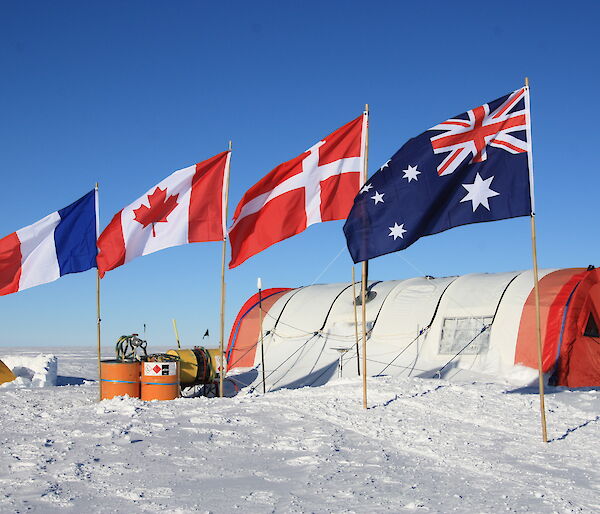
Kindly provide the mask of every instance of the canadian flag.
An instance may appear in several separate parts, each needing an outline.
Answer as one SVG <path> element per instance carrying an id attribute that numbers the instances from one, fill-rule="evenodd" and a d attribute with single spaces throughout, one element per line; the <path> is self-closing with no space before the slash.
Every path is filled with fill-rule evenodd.
<path id="1" fill-rule="evenodd" d="M 252 256 L 278 242 L 304 231 L 309 226 L 319 222 L 343 219 L 347 217 L 359 188 L 363 174 L 367 119 L 365 114 L 348 123 L 320 141 L 301 155 L 278 166 L 246 192 L 235 211 L 233 224 L 229 232 L 232 253 L 229 267 L 234 268 Z"/>
<path id="2" fill-rule="evenodd" d="M 115 215 L 98 239 L 98 269 L 101 275 L 140 256 L 149 254 L 166 248 L 194 242 L 222 241 L 226 233 L 225 208 L 225 197 L 229 170 L 230 152 L 226 151 L 207 160 L 175 172 Z"/>

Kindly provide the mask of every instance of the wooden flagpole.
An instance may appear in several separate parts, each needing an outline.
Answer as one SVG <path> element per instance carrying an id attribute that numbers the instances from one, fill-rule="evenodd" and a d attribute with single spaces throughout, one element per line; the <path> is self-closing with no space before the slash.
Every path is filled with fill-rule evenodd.
<path id="1" fill-rule="evenodd" d="M 178 330 L 177 326 L 176 319 L 172 319 L 172 322 L 174 333 L 176 340 L 178 349 L 181 349 L 180 339 L 179 337 Z"/>
<path id="2" fill-rule="evenodd" d="M 362 302 L 362 340 L 363 362 L 362 370 L 363 386 L 363 408 L 367 410 L 367 362 L 366 339 L 367 335 L 366 324 L 366 311 L 367 295 L 366 291 L 367 287 L 368 261 L 363 261 L 362 266 L 362 289 L 361 294 Z M 366 184 L 368 173 L 368 127 L 369 107 L 366 103 L 364 112 L 366 127 L 365 126 L 364 145 L 364 154 L 363 177 L 363 185 Z"/>
<path id="3" fill-rule="evenodd" d="M 363 381 L 363 408 L 367 410 L 367 367 L 366 344 L 366 337 L 367 333 L 366 326 L 366 307 L 367 295 L 366 291 L 367 287 L 368 261 L 363 261 L 362 266 L 361 300 L 362 306 L 362 341 L 363 363 L 362 369 L 363 373 L 362 375 Z"/>
<path id="4" fill-rule="evenodd" d="M 97 334 L 97 343 L 98 365 L 99 400 L 103 399 L 102 398 L 101 365 L 101 317 L 100 294 L 100 273 L 97 267 L 96 280 L 96 288 Z M 96 220 L 96 241 L 98 237 L 99 227 L 99 212 L 98 197 L 99 185 L 97 182 L 95 186 Z"/>
<path id="5" fill-rule="evenodd" d="M 223 231 L 222 254 L 221 281 L 221 295 L 220 318 L 220 338 L 219 351 L 221 363 L 220 362 L 219 383 L 219 395 L 222 399 L 224 391 L 224 376 L 226 372 L 226 360 L 224 356 L 225 320 L 225 297 L 226 293 L 225 270 L 227 235 L 226 223 L 227 223 L 230 164 L 232 149 L 232 141 L 229 141 L 228 149 L 229 153 L 226 163 L 225 171 L 223 197 Z"/>
<path id="6" fill-rule="evenodd" d="M 353 300 L 354 320 L 355 336 L 356 346 L 357 368 L 358 377 L 361 375 L 360 370 L 360 358 L 359 345 L 358 322 L 356 304 L 355 278 L 355 269 L 353 264 L 352 269 L 352 288 Z"/>
<path id="7" fill-rule="evenodd" d="M 99 399 L 102 400 L 102 393 L 101 370 L 101 330 L 100 297 L 100 274 L 97 269 L 96 282 L 96 292 L 97 314 L 97 342 L 98 364 L 99 388 Z"/>
<path id="8" fill-rule="evenodd" d="M 530 217 L 531 221 L 531 230 L 532 250 L 533 268 L 534 290 L 536 313 L 536 329 L 537 343 L 538 365 L 538 375 L 542 436 L 543 442 L 548 443 L 545 407 L 544 388 L 543 357 L 543 352 L 541 330 L 540 300 L 537 255 L 535 217 L 535 209 L 533 189 L 533 170 L 532 153 L 531 126 L 529 103 L 529 81 L 527 77 L 525 79 L 525 86 L 527 90 L 526 101 L 526 106 L 529 116 L 527 128 L 527 137 L 529 145 L 528 160 L 530 177 L 531 197 L 532 208 Z"/>
<path id="9" fill-rule="evenodd" d="M 262 376 L 263 394 L 266 393 L 265 363 L 264 354 L 264 342 L 263 331 L 262 300 L 262 282 L 260 276 L 257 280 L 257 284 L 259 300 L 259 332 L 261 351 L 261 362 Z"/>

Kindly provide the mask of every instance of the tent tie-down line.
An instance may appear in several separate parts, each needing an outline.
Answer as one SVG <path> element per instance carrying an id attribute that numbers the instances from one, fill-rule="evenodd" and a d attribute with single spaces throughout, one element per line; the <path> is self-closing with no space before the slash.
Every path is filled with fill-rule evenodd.
<path id="1" fill-rule="evenodd" d="M 441 379 L 441 372 L 455 359 L 466 349 L 482 334 L 491 327 L 491 323 L 486 325 L 482 328 L 478 334 L 477 334 L 461 349 L 443 366 L 433 375 L 440 379 Z"/>
<path id="2" fill-rule="evenodd" d="M 448 284 L 439 299 L 430 322 L 425 328 L 421 329 L 416 337 L 408 343 L 392 361 L 385 366 L 386 367 L 377 374 L 380 375 L 415 342 L 425 333 L 430 329 L 434 321 L 440 305 L 442 297 L 448 288 L 450 284 Z M 332 338 L 331 334 L 323 335 L 322 328 L 320 330 L 313 332 L 310 338 L 308 339 L 299 347 L 266 376 L 265 380 L 275 373 L 288 361 L 295 355 L 305 348 L 308 343 L 315 337 L 322 337 L 326 339 L 335 338 L 335 336 Z M 441 368 L 436 373 L 438 376 L 444 368 L 470 345 L 480 335 L 486 330 L 491 327 L 491 323 L 483 327 L 481 331 Z M 259 344 L 259 340 L 257 342 L 247 348 L 245 352 L 236 359 L 236 361 L 230 365 L 232 367 Z M 375 321 L 372 327 L 368 330 L 367 339 L 369 339 L 371 335 L 380 312 L 383 306 L 382 304 Z M 316 377 L 309 385 L 310 386 L 314 384 L 327 370 L 327 367 L 323 372 Z M 265 335 L 271 335 L 271 337 L 277 335 L 275 330 L 267 332 Z M 307 332 L 287 324 L 285 324 L 301 332 Z M 284 378 L 285 374 L 284 373 L 273 386 Z M 252 393 L 256 388 L 252 387 L 249 392 Z M 355 357 L 356 353 L 355 351 L 351 357 Z M 322 347 L 319 357 L 322 353 L 323 349 Z M 277 336 L 283 339 L 286 339 L 281 336 Z M 318 357 L 315 362 L 315 366 L 318 359 Z M 277 319 L 278 323 L 281 320 Z M 265 313 L 269 316 L 268 312 Z M 327 320 L 323 324 L 324 326 Z"/>
<path id="3" fill-rule="evenodd" d="M 276 372 L 288 361 L 296 354 L 302 350 L 315 336 L 323 337 L 319 332 L 314 332 L 310 338 L 308 339 L 298 348 L 283 361 L 273 370 L 267 375 L 266 374 L 265 380 L 271 376 Z M 250 346 L 232 365 L 232 366 L 240 360 L 249 352 L 257 346 L 259 343 L 258 341 Z M 251 384 L 246 384 L 241 381 L 237 379 L 233 379 L 244 386 L 248 386 Z M 256 387 L 252 387 L 249 391 L 249 393 L 253 393 Z M 260 364 L 256 366 L 257 370 Z"/>
<path id="4" fill-rule="evenodd" d="M 330 306 L 320 329 L 312 333 L 293 326 L 281 320 L 281 316 L 292 297 L 304 288 L 299 288 L 288 298 L 278 316 L 276 317 L 260 307 L 265 316 L 271 317 L 275 322 L 273 329 L 266 332 L 265 336 L 271 335 L 271 341 L 275 335 L 281 339 L 295 339 L 277 333 L 276 328 L 279 323 L 306 335 L 311 334 L 309 338 L 265 377 L 265 380 L 275 373 L 296 354 L 302 351 L 311 340 L 317 336 L 329 339 L 346 341 L 349 337 L 335 334 L 323 334 L 323 330 L 336 301 L 349 286 L 347 286 L 335 297 Z M 419 331 L 416 337 L 407 344 L 389 363 L 379 363 L 387 365 L 377 374 L 382 375 L 390 366 L 403 367 L 392 364 L 424 334 L 428 333 L 436 319 L 442 300 L 447 294 L 448 289 L 456 279 L 446 285 L 440 296 L 428 325 Z M 483 325 L 479 333 L 475 336 L 435 373 L 432 377 L 441 378 L 441 372 L 463 352 L 482 334 L 491 327 L 495 320 L 501 303 L 509 287 L 522 273 L 518 273 L 505 286 L 498 300 L 491 323 Z M 371 336 L 387 298 L 387 295 L 379 308 L 373 324 L 367 332 L 367 340 Z M 231 368 L 258 345 L 259 341 L 252 345 L 229 366 Z M 327 368 L 310 382 L 309 387 L 319 380 L 328 370 Z M 284 373 L 272 387 L 285 378 Z M 354 351 L 350 358 L 356 357 L 358 352 Z M 377 281 L 371 285 L 369 289 L 381 282 Z M 247 312 L 257 306 L 253 305 Z M 256 387 L 252 387 L 250 392 L 254 391 Z M 324 346 L 319 354 L 319 358 L 322 353 Z M 411 370 L 417 369 L 413 366 Z"/>
<path id="5" fill-rule="evenodd" d="M 480 331 L 462 348 L 448 361 L 438 370 L 431 376 L 441 379 L 441 372 L 464 351 L 481 335 L 487 330 L 491 328 L 497 315 L 501 302 L 507 290 L 514 281 L 520 274 L 517 274 L 508 282 L 498 300 L 494 314 L 489 324 L 484 324 Z M 443 297 L 449 287 L 454 281 L 454 280 L 446 286 L 439 299 L 429 324 L 424 328 L 419 331 L 418 335 L 405 346 L 394 358 L 377 375 L 382 375 L 393 363 L 397 359 L 425 333 L 429 331 L 436 317 Z M 369 332 L 369 337 L 374 327 L 384 302 L 384 301 L 374 322 Z M 312 381 L 310 385 L 314 384 L 322 374 Z M 428 370 L 419 370 L 423 372 Z M 410 369 L 415 369 L 414 366 Z"/>
<path id="6" fill-rule="evenodd" d="M 312 336 L 308 339 L 275 368 L 269 372 L 265 379 L 269 378 L 279 370 L 287 362 L 298 353 L 302 351 L 311 340 L 316 337 L 327 339 L 320 331 L 315 331 Z M 412 340 L 402 351 L 403 352 L 415 342 L 424 332 L 431 327 L 427 327 L 420 331 L 419 335 Z M 308 385 L 311 386 L 316 382 L 329 370 L 327 366 L 323 371 L 323 372 L 316 376 Z M 285 377 L 285 373 L 271 386 L 270 390 Z M 315 366 L 322 353 L 323 347 L 317 359 L 315 361 Z M 249 393 L 255 392 L 256 386 L 250 389 Z M 258 344 L 258 342 L 251 346 L 248 351 Z M 355 351 L 351 357 L 355 357 L 356 353 Z M 388 364 L 384 370 L 390 365 Z M 400 356 L 398 355 L 394 360 Z M 371 332 L 369 331 L 369 337 Z M 256 367 L 260 366 L 260 364 Z"/>
<path id="7" fill-rule="evenodd" d="M 324 338 L 324 343 L 314 364 L 309 374 L 312 373 L 325 347 L 325 344 L 330 336 L 328 333 L 326 337 L 323 336 L 323 332 L 335 303 L 343 293 L 354 284 L 350 284 L 342 289 L 336 296 L 331 303 L 320 329 L 312 333 L 311 337 L 307 340 L 263 379 L 263 383 L 269 377 L 279 370 L 282 366 L 296 354 L 302 350 L 315 337 L 319 337 Z M 271 334 L 271 342 L 276 332 L 275 330 L 279 322 L 298 331 L 308 333 L 306 331 L 299 329 L 281 321 L 281 317 L 285 308 L 293 296 L 299 292 L 302 288 L 298 288 L 287 300 L 277 318 L 271 315 L 259 305 L 259 309 L 268 316 L 275 320 L 274 328 L 265 335 Z M 328 370 L 325 368 L 324 372 L 318 375 L 309 385 L 310 387 Z M 269 390 L 283 379 L 287 373 L 286 372 L 273 384 Z M 245 354 L 258 344 L 258 341 L 248 349 Z M 383 306 L 382 302 L 375 321 L 376 321 Z M 371 289 L 375 285 L 382 281 L 377 281 L 371 285 Z M 255 386 L 250 391 L 251 394 L 255 389 Z M 368 332 L 370 334 L 373 328 Z M 293 366 L 287 371 L 289 372 Z"/>
<path id="8" fill-rule="evenodd" d="M 322 337 L 319 332 L 314 332 L 312 336 L 308 339 L 299 347 L 283 361 L 273 370 L 265 377 L 265 380 L 271 376 L 276 372 L 288 361 L 296 354 L 302 350 L 314 337 Z M 257 387 L 252 387 L 249 392 L 252 393 Z M 257 343 L 252 346 L 256 346 Z M 280 381 L 283 377 L 278 380 Z"/>
<path id="9" fill-rule="evenodd" d="M 258 306 L 262 314 L 276 320 L 273 328 L 264 335 L 266 336 L 271 335 L 271 341 L 275 335 L 283 339 L 288 338 L 277 333 L 276 328 L 279 323 L 293 329 L 306 335 L 312 334 L 311 337 L 302 347 L 316 335 L 321 333 L 325 326 L 334 304 L 337 299 L 341 296 L 343 292 L 351 286 L 350 284 L 340 291 L 331 304 L 323 322 L 319 330 L 312 332 L 306 331 L 293 326 L 285 322 L 280 319 L 285 309 L 289 302 L 300 290 L 304 289 L 304 287 L 299 288 L 294 291 L 286 301 L 277 318 L 270 314 L 268 310 L 264 310 L 261 302 L 257 302 L 249 308 L 240 319 L 235 329 L 235 334 L 228 352 L 227 358 L 230 358 L 235 344 L 235 340 L 243 318 L 254 308 Z M 258 345 L 258 340 L 256 343 L 248 347 L 245 352 L 232 363 L 228 365 L 228 368 L 233 368 L 235 364 L 241 360 L 246 355 Z M 278 293 L 273 293 L 266 298 L 271 296 Z"/>
<path id="10" fill-rule="evenodd" d="M 441 372 L 464 351 L 481 335 L 492 327 L 492 322 L 484 326 L 474 337 L 455 354 L 440 368 L 434 373 L 432 377 L 441 378 Z M 404 347 L 378 374 L 380 376 L 391 366 L 409 369 L 410 368 L 403 366 L 398 366 L 393 364 L 397 358 L 398 358 L 424 334 L 431 328 L 431 324 L 419 331 L 419 334 Z M 311 340 L 316 337 L 325 338 L 321 332 L 317 331 L 291 354 L 266 376 L 265 380 L 274 374 L 287 362 L 298 353 L 302 351 Z M 329 369 L 325 368 L 322 373 L 318 375 L 310 382 L 309 387 L 318 381 Z M 285 373 L 271 386 L 270 390 L 285 377 Z M 256 386 L 250 388 L 249 393 L 253 393 L 256 390 Z M 247 352 L 256 346 L 258 342 L 248 348 Z M 383 363 L 372 359 L 367 359 L 372 362 Z M 352 357 L 356 356 L 356 352 L 351 356 Z M 249 385 L 243 383 L 239 381 L 243 385 Z M 428 370 L 419 370 L 423 372 Z M 314 364 L 318 361 L 318 357 Z"/>
<path id="11" fill-rule="evenodd" d="M 441 378 L 441 372 L 455 359 L 465 350 L 482 334 L 491 327 L 491 323 L 483 326 L 478 334 L 477 334 L 447 362 L 438 370 L 434 373 L 433 377 Z M 403 349 L 390 363 L 388 363 L 382 371 L 378 373 L 378 376 L 382 375 L 385 370 L 403 353 L 426 332 L 430 329 L 431 324 L 420 331 L 418 335 L 407 345 Z M 312 380 L 308 385 L 309 387 L 313 385 L 328 371 L 329 367 L 326 367 L 323 371 Z M 279 366 L 268 375 L 269 377 L 274 373 L 288 360 L 294 355 L 292 354 L 286 361 L 282 362 Z M 304 343 L 295 353 L 306 346 L 312 337 Z M 285 375 L 280 377 L 278 381 L 274 383 L 272 387 L 282 380 Z M 323 337 L 321 334 L 315 333 L 319 337 Z M 351 357 L 355 357 L 356 353 L 355 351 Z M 376 362 L 371 359 L 366 359 L 369 361 Z M 419 370 L 423 372 L 428 370 Z M 412 367 L 411 370 L 416 368 Z M 406 369 L 410 369 L 407 366 Z"/>
<path id="12" fill-rule="evenodd" d="M 307 286 L 303 286 L 293 291 L 293 294 L 286 301 L 283 307 L 276 318 L 268 310 L 262 309 L 263 316 L 268 317 L 276 321 L 273 328 L 265 333 L 265 336 L 270 335 L 272 339 L 275 336 L 281 339 L 297 339 L 298 335 L 294 336 L 290 336 L 278 333 L 276 329 L 277 325 L 281 324 L 298 332 L 305 335 L 313 335 L 314 332 L 302 329 L 281 320 L 281 317 L 287 305 L 296 294 Z M 451 300 L 460 305 L 459 302 L 446 293 L 448 289 L 456 279 L 455 277 L 452 281 L 447 284 L 439 297 L 430 322 L 427 328 L 431 326 L 439 310 L 442 299 L 446 296 Z M 330 306 L 321 327 L 317 332 L 322 332 L 335 303 L 345 290 L 352 286 L 347 286 L 335 297 Z M 353 335 L 346 335 L 331 333 L 327 333 L 327 338 L 344 342 L 354 337 Z M 503 291 L 497 303 L 496 309 L 493 318 L 495 318 L 501 301 L 510 285 L 521 273 L 511 279 Z M 378 320 L 386 299 L 387 295 L 379 309 L 372 326 L 368 331 L 371 334 Z M 240 321 L 254 308 L 258 306 L 258 301 L 248 309 Z M 370 290 L 382 281 L 376 281 L 367 287 Z M 395 337 L 401 334 L 391 334 L 386 337 Z M 472 317 L 477 318 L 478 316 L 468 313 Z M 229 353 L 233 350 L 230 348 Z M 256 345 L 252 345 L 250 349 Z"/>

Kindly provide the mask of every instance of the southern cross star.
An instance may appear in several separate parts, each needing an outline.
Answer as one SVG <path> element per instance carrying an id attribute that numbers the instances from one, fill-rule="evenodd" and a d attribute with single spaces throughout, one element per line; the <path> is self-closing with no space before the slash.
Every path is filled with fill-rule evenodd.
<path id="1" fill-rule="evenodd" d="M 413 166 L 409 165 L 407 169 L 403 170 L 404 174 L 402 178 L 407 178 L 409 183 L 413 180 L 418 181 L 417 175 L 418 175 L 422 173 L 416 169 L 418 165 Z"/>
<path id="2" fill-rule="evenodd" d="M 403 234 L 407 232 L 404 228 L 404 224 L 399 225 L 395 222 L 393 227 L 387 227 L 391 230 L 390 231 L 389 237 L 393 237 L 395 241 L 398 237 L 399 237 L 403 239 Z"/>
<path id="3" fill-rule="evenodd" d="M 380 170 L 384 170 L 382 169 L 389 167 L 389 163 L 391 162 L 391 159 L 390 159 L 384 163 L 380 168 Z"/>
<path id="4" fill-rule="evenodd" d="M 478 172 L 473 184 L 461 184 L 469 193 L 459 202 L 472 201 L 472 209 L 474 213 L 480 204 L 489 211 L 490 209 L 488 200 L 492 197 L 497 196 L 501 193 L 491 190 L 490 185 L 495 176 L 493 176 L 483 181 Z"/>
<path id="5" fill-rule="evenodd" d="M 360 193 L 364 193 L 369 191 L 373 186 L 370 184 L 366 184 L 361 188 Z"/>
<path id="6" fill-rule="evenodd" d="M 370 197 L 374 200 L 375 204 L 375 205 L 381 202 L 382 203 L 384 203 L 383 196 L 386 194 L 384 193 L 380 193 L 376 191 L 374 196 Z"/>

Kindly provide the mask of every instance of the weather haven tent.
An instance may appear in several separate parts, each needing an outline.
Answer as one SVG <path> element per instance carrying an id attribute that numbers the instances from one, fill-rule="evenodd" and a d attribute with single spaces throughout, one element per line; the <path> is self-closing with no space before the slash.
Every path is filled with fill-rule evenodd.
<path id="1" fill-rule="evenodd" d="M 457 277 L 419 277 L 401 281 L 369 282 L 367 306 L 367 374 L 495 380 L 522 386 L 535 383 L 537 376 L 537 357 L 535 325 L 535 306 L 532 271 L 491 274 L 473 274 Z M 357 376 L 352 284 L 309 285 L 296 289 L 272 289 L 263 291 L 263 325 L 266 385 L 267 390 L 321 385 L 338 376 L 340 353 L 343 361 L 342 377 Z M 600 386 L 600 271 L 591 267 L 540 271 L 540 283 L 543 365 L 546 381 L 551 384 L 575 387 Z M 260 362 L 258 296 L 254 295 L 244 304 L 233 325 L 227 350 L 228 370 L 238 372 L 231 377 L 240 385 L 261 385 Z"/>

